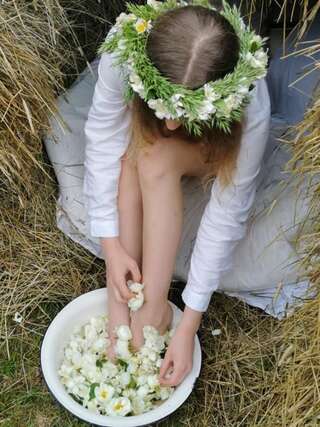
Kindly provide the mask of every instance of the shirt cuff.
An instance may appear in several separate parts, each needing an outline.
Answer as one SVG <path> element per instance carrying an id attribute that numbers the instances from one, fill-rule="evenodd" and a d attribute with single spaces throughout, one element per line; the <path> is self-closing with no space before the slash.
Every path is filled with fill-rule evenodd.
<path id="1" fill-rule="evenodd" d="M 114 221 L 91 221 L 90 224 L 90 235 L 93 237 L 115 237 L 119 236 L 119 228 L 118 221 L 116 220 Z"/>
<path id="2" fill-rule="evenodd" d="M 198 293 L 191 289 L 190 288 L 190 282 L 188 282 L 185 287 L 181 295 L 182 297 L 183 302 L 190 308 L 196 311 L 205 312 L 208 308 L 213 291 L 212 291 L 205 293 Z"/>

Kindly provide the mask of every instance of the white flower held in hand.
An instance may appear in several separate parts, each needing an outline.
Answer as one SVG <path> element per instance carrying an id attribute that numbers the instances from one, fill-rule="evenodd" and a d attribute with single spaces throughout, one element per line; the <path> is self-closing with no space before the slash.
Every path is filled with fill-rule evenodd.
<path id="1" fill-rule="evenodd" d="M 128 306 L 132 311 L 136 311 L 143 305 L 144 299 L 144 295 L 143 293 L 144 283 L 134 282 L 132 280 L 128 280 L 127 283 L 129 288 L 132 292 L 136 294 L 136 296 L 131 298 L 128 302 Z"/>

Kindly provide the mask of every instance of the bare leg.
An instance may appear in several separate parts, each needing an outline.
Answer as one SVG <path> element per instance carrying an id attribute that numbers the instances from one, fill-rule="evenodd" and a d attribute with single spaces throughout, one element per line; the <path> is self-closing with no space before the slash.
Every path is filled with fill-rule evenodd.
<path id="1" fill-rule="evenodd" d="M 199 145 L 189 144 L 180 140 L 164 139 L 149 148 L 138 157 L 138 171 L 143 203 L 143 260 L 142 273 L 145 286 L 144 295 L 149 309 L 145 308 L 145 313 L 141 314 L 145 321 L 150 320 L 150 324 L 157 325 L 159 332 L 163 333 L 171 323 L 172 317 L 172 311 L 168 303 L 168 292 L 172 277 L 177 251 L 180 241 L 183 218 L 183 197 L 181 185 L 181 177 L 185 174 L 196 176 L 200 176 L 207 171 L 207 166 L 204 162 L 201 154 Z M 144 342 L 141 332 L 139 336 L 135 336 L 134 347 L 138 347 Z"/>
<path id="2" fill-rule="evenodd" d="M 123 159 L 121 165 L 121 172 L 119 182 L 118 200 L 119 214 L 119 239 L 121 244 L 130 256 L 136 260 L 141 272 L 142 242 L 142 200 L 137 171 L 128 159 Z M 130 325 L 130 318 L 127 304 L 117 302 L 111 288 L 108 288 L 108 311 L 109 317 L 108 332 L 112 342 L 115 343 L 115 337 L 112 332 L 115 326 L 122 324 Z M 112 347 L 109 347 L 108 353 L 110 358 L 114 359 L 114 352 Z"/>

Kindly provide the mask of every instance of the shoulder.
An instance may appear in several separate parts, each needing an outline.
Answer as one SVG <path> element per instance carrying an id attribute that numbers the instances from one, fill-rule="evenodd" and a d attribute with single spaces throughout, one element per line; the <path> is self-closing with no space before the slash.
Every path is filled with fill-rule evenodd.
<path id="1" fill-rule="evenodd" d="M 100 57 L 99 62 L 98 69 L 98 73 L 99 77 L 103 83 L 108 89 L 116 91 L 123 94 L 125 86 L 125 81 L 124 77 L 123 70 L 120 66 L 116 64 L 116 58 L 115 54 L 107 52 L 103 52 Z"/>

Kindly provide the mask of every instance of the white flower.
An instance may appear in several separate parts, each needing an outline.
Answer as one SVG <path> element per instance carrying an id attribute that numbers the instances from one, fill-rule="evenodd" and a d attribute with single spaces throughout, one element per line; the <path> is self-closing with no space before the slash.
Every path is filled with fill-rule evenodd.
<path id="1" fill-rule="evenodd" d="M 131 404 L 130 400 L 126 397 L 116 397 L 111 400 L 107 406 L 107 411 L 108 415 L 115 416 L 124 416 L 130 412 L 131 410 Z"/>
<path id="2" fill-rule="evenodd" d="M 157 359 L 156 363 L 156 367 L 160 368 L 163 360 L 165 359 L 160 358 L 158 359 Z"/>
<path id="3" fill-rule="evenodd" d="M 184 96 L 183 94 L 178 93 L 173 95 L 172 95 L 170 99 L 175 109 L 178 118 L 184 115 L 185 114 L 185 110 L 183 106 L 183 104 L 181 100 Z"/>
<path id="4" fill-rule="evenodd" d="M 119 358 L 128 363 L 124 367 L 122 363 L 114 363 L 108 359 L 105 351 L 106 337 L 106 316 L 92 318 L 81 328 L 77 327 L 70 337 L 69 345 L 64 350 L 64 357 L 58 371 L 61 382 L 69 394 L 82 399 L 82 405 L 97 414 L 118 416 L 135 415 L 151 410 L 158 405 L 157 400 L 166 399 L 174 388 L 166 388 L 160 387 L 158 376 L 162 360 L 160 353 L 165 346 L 165 340 L 171 334 L 171 329 L 161 336 L 155 327 L 146 325 L 144 329 L 145 343 L 137 353 L 131 353 L 129 349 L 129 342 L 132 337 L 131 331 L 128 325 L 119 325 L 116 329 L 118 337 L 115 348 Z M 135 291 L 142 292 L 143 284 L 132 282 L 128 282 Z M 94 398 L 91 389 L 93 383 L 98 383 L 94 388 Z M 103 360 L 102 364 L 96 363 Z"/>
<path id="5" fill-rule="evenodd" d="M 135 397 L 131 399 L 132 407 L 132 408 L 134 415 L 138 415 L 143 413 L 145 410 L 145 403 L 143 399 L 139 397 Z"/>
<path id="6" fill-rule="evenodd" d="M 256 34 L 254 34 L 251 39 L 250 42 L 251 45 L 255 43 L 256 43 L 260 44 L 262 41 L 262 39 L 260 35 Z"/>
<path id="7" fill-rule="evenodd" d="M 155 110 L 155 112 L 156 116 L 160 119 L 166 118 L 167 119 L 174 119 L 174 118 L 170 113 L 165 105 L 163 100 L 159 98 L 160 99 L 151 99 L 147 102 L 149 107 Z"/>
<path id="8" fill-rule="evenodd" d="M 131 379 L 131 375 L 127 372 L 122 372 L 120 375 L 119 380 L 120 384 L 124 387 L 128 385 L 130 383 Z"/>
<path id="9" fill-rule="evenodd" d="M 163 400 L 167 399 L 171 395 L 173 391 L 173 387 L 167 387 L 161 386 L 160 389 L 159 393 L 161 400 Z"/>
<path id="10" fill-rule="evenodd" d="M 135 389 L 131 388 L 127 388 L 123 390 L 122 393 L 123 396 L 131 398 L 135 398 L 136 397 L 136 393 Z"/>
<path id="11" fill-rule="evenodd" d="M 84 385 L 85 378 L 81 375 L 74 375 L 67 379 L 64 383 L 68 390 L 70 392 L 76 395 L 80 394 L 79 393 L 82 389 Z"/>
<path id="12" fill-rule="evenodd" d="M 82 369 L 84 370 L 89 369 L 93 366 L 95 366 L 96 361 L 96 357 L 94 354 L 90 353 L 86 353 L 82 355 L 81 364 Z"/>
<path id="13" fill-rule="evenodd" d="M 217 93 L 209 83 L 205 83 L 203 87 L 204 87 L 204 89 L 205 99 L 206 97 L 208 101 L 209 100 L 213 102 L 221 97 L 221 95 Z"/>
<path id="14" fill-rule="evenodd" d="M 82 357 L 81 353 L 77 351 L 73 351 L 72 358 L 71 356 L 71 361 L 75 369 L 81 368 L 82 366 Z"/>
<path id="15" fill-rule="evenodd" d="M 144 33 L 145 31 L 149 31 L 152 27 L 151 19 L 147 21 L 141 18 L 138 18 L 135 24 L 135 28 L 138 33 Z"/>
<path id="16" fill-rule="evenodd" d="M 245 31 L 246 27 L 246 26 L 242 17 L 240 17 L 240 27 L 242 31 Z"/>
<path id="17" fill-rule="evenodd" d="M 16 312 L 14 316 L 14 321 L 18 323 L 21 323 L 23 319 L 22 315 L 18 312 Z"/>
<path id="18" fill-rule="evenodd" d="M 125 360 L 130 359 L 131 355 L 130 351 L 129 350 L 129 344 L 127 340 L 124 340 L 118 339 L 115 346 L 115 351 L 116 353 L 120 358 Z"/>
<path id="19" fill-rule="evenodd" d="M 205 99 L 202 103 L 198 110 L 198 117 L 202 120 L 207 120 L 210 116 L 210 115 L 216 111 L 216 107 L 214 106 L 210 100 Z"/>
<path id="20" fill-rule="evenodd" d="M 90 402 L 87 398 L 85 401 L 84 399 L 84 404 L 90 411 L 98 414 L 100 413 L 98 408 L 97 405 L 98 403 L 96 399 L 91 399 Z"/>
<path id="21" fill-rule="evenodd" d="M 268 61 L 268 57 L 266 52 L 263 50 L 258 50 L 253 54 L 250 52 L 246 52 L 245 56 L 244 54 L 244 59 L 248 62 L 249 62 L 252 67 L 257 68 L 262 68 L 266 66 Z"/>
<path id="22" fill-rule="evenodd" d="M 138 376 L 136 381 L 139 386 L 143 385 L 147 383 L 147 376 L 145 375 L 140 375 L 139 378 Z"/>
<path id="23" fill-rule="evenodd" d="M 154 9 L 158 9 L 160 7 L 161 3 L 160 1 L 154 0 L 147 0 L 147 4 L 153 7 Z"/>
<path id="24" fill-rule="evenodd" d="M 114 328 L 116 329 L 116 333 L 119 339 L 122 340 L 128 340 L 132 339 L 132 334 L 129 326 L 127 325 L 121 325 Z"/>
<path id="25" fill-rule="evenodd" d="M 74 370 L 74 369 L 71 364 L 70 366 L 69 364 L 63 363 L 58 371 L 59 375 L 62 377 L 68 378 Z"/>
<path id="26" fill-rule="evenodd" d="M 131 291 L 136 294 L 135 296 L 131 298 L 128 302 L 128 306 L 132 311 L 136 311 L 137 310 L 143 305 L 144 299 L 144 295 L 142 291 L 144 287 L 144 284 L 143 284 L 129 280 L 128 282 L 128 286 Z"/>
<path id="27" fill-rule="evenodd" d="M 90 324 L 86 324 L 84 328 L 84 335 L 86 340 L 92 344 L 97 338 L 97 333 L 95 327 Z"/>
<path id="28" fill-rule="evenodd" d="M 148 394 L 149 390 L 149 386 L 147 384 L 143 384 L 145 385 L 140 386 L 137 391 L 137 396 L 141 398 L 145 397 Z"/>
<path id="29" fill-rule="evenodd" d="M 116 18 L 116 25 L 119 26 L 124 23 L 129 22 L 136 19 L 136 17 L 135 15 L 131 13 L 127 14 L 123 12 Z"/>
<path id="30" fill-rule="evenodd" d="M 143 97 L 145 96 L 145 91 L 144 86 L 141 79 L 140 78 L 133 70 L 129 75 L 129 79 L 132 89 L 138 93 Z"/>
<path id="31" fill-rule="evenodd" d="M 97 339 L 96 339 L 92 345 L 92 349 L 94 352 L 98 352 L 105 349 L 107 346 L 108 342 L 106 338 L 102 337 L 101 337 Z"/>
<path id="32" fill-rule="evenodd" d="M 149 375 L 147 378 L 147 383 L 150 388 L 154 388 L 155 386 L 159 385 L 159 383 L 158 376 L 154 374 L 155 375 Z"/>
<path id="33" fill-rule="evenodd" d="M 221 333 L 221 329 L 213 329 L 211 332 L 212 335 L 215 336 L 222 334 Z"/>
<path id="34" fill-rule="evenodd" d="M 135 358 L 133 357 L 132 356 L 128 362 L 127 372 L 129 372 L 131 374 L 136 374 L 138 369 L 138 360 Z"/>
<path id="35" fill-rule="evenodd" d="M 91 366 L 90 368 L 85 370 L 81 369 L 81 373 L 87 377 L 91 382 L 100 382 L 102 378 L 102 374 L 100 369 L 99 369 L 95 366 Z"/>
<path id="36" fill-rule="evenodd" d="M 111 378 L 116 376 L 118 372 L 118 369 L 116 365 L 110 361 L 107 361 L 107 362 L 103 364 L 102 371 L 102 376 L 105 378 Z"/>
<path id="37" fill-rule="evenodd" d="M 104 403 L 110 401 L 113 396 L 114 392 L 114 388 L 107 384 L 103 383 L 101 384 L 95 388 L 95 396 L 98 402 Z"/>
<path id="38" fill-rule="evenodd" d="M 120 51 L 123 50 L 127 49 L 126 48 L 126 43 L 125 39 L 121 38 L 118 42 L 117 47 Z"/>

